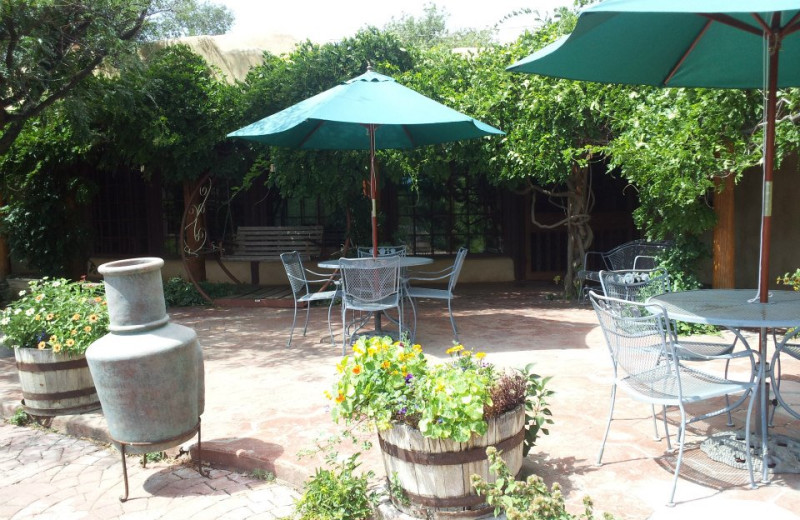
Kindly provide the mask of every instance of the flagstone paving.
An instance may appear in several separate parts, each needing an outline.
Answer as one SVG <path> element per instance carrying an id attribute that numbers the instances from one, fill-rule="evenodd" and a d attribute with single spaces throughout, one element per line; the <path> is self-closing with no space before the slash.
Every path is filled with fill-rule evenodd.
<path id="1" fill-rule="evenodd" d="M 583 496 L 591 495 L 597 512 L 607 511 L 622 519 L 755 518 L 787 519 L 800 517 L 800 475 L 782 474 L 750 491 L 745 472 L 710 460 L 697 446 L 707 435 L 725 429 L 724 419 L 690 425 L 687 434 L 687 451 L 678 484 L 674 509 L 665 507 L 676 456 L 666 452 L 665 441 L 654 441 L 649 407 L 619 396 L 602 467 L 594 466 L 607 416 L 611 372 L 602 335 L 590 306 L 550 299 L 554 288 L 532 283 L 459 285 L 453 306 L 462 342 L 470 348 L 487 352 L 487 359 L 501 366 L 519 367 L 533 362 L 537 373 L 554 377 L 549 385 L 555 392 L 550 404 L 555 423 L 526 459 L 522 472 L 540 474 L 548 484 L 560 483 L 572 512 L 581 512 Z M 324 391 L 332 386 L 342 347 L 331 345 L 325 320 L 327 308 L 313 308 L 307 336 L 296 330 L 291 349 L 286 347 L 292 309 L 193 308 L 169 309 L 173 321 L 194 328 L 204 349 L 206 376 L 206 410 L 203 416 L 203 457 L 215 467 L 249 472 L 256 468 L 269 471 L 296 490 L 323 460 L 319 455 L 298 459 L 298 452 L 312 450 L 319 440 L 341 431 L 344 426 L 333 424 Z M 434 301 L 421 303 L 417 339 L 429 355 L 442 358 L 453 341 L 446 306 Z M 53 419 L 50 426 L 61 431 L 108 441 L 104 418 L 99 413 Z M 13 359 L 0 359 L 0 401 L 4 415 L 12 414 L 20 399 Z M 108 500 L 109 511 L 119 492 L 120 470 L 113 450 L 101 484 L 87 485 L 95 501 Z M 136 469 L 138 481 L 131 481 L 131 496 L 140 501 L 162 499 L 147 482 L 168 469 L 148 466 Z M 779 410 L 774 431 L 800 438 L 800 423 Z M 362 455 L 363 467 L 384 474 L 377 446 Z M 246 485 L 229 496 L 249 495 L 270 487 L 259 482 Z M 800 363 L 784 363 L 784 374 L 800 374 Z M 671 434 L 677 432 L 677 416 L 670 415 Z M 84 512 L 85 503 L 71 503 L 74 512 Z M 176 491 L 170 500 L 192 499 Z M 734 415 L 738 428 L 743 424 L 743 412 Z M 339 451 L 349 453 L 356 449 L 343 443 Z M 116 503 L 112 515 L 123 514 Z M 334 333 L 341 333 L 341 325 L 334 324 Z"/>

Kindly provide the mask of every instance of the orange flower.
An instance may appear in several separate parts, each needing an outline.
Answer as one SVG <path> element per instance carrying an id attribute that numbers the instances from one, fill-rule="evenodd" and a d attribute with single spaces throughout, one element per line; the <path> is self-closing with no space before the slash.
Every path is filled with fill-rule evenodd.
<path id="1" fill-rule="evenodd" d="M 53 319 L 54 318 L 54 314 L 52 313 L 48 313 L 46 316 L 46 320 L 49 321 Z"/>
<path id="2" fill-rule="evenodd" d="M 59 343 L 55 343 L 52 348 L 53 352 L 57 353 L 61 351 L 62 349 L 62 345 Z"/>
<path id="3" fill-rule="evenodd" d="M 80 315 L 79 313 L 75 313 L 72 317 L 73 322 L 74 321 L 78 321 L 80 319 Z"/>
<path id="4" fill-rule="evenodd" d="M 88 318 L 89 322 L 94 323 L 99 319 L 97 315 L 95 314 L 91 314 Z"/>
<path id="5" fill-rule="evenodd" d="M 355 365 L 352 370 L 353 374 L 358 375 L 361 373 L 362 369 L 360 365 Z"/>
<path id="6" fill-rule="evenodd" d="M 67 339 L 65 343 L 67 347 L 72 347 L 75 343 L 76 342 L 72 339 L 71 338 Z"/>
<path id="7" fill-rule="evenodd" d="M 88 325 L 84 327 L 84 332 L 89 333 L 90 331 L 91 333 L 92 327 Z"/>
<path id="8" fill-rule="evenodd" d="M 390 368 L 391 364 L 388 360 L 384 360 L 386 361 L 383 361 L 382 366 L 383 369 L 387 369 L 388 370 Z"/>
<path id="9" fill-rule="evenodd" d="M 339 393 L 336 398 L 336 402 L 340 404 L 341 403 L 345 400 L 345 396 L 341 393 Z"/>
<path id="10" fill-rule="evenodd" d="M 102 302 L 102 298 L 98 296 L 96 296 L 95 298 L 94 296 L 94 300 L 97 304 L 98 303 Z"/>

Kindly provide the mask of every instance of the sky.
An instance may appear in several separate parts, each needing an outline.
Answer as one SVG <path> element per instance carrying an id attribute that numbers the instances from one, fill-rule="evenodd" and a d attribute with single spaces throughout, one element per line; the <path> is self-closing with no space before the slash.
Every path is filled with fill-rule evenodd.
<path id="1" fill-rule="evenodd" d="M 299 40 L 309 39 L 319 43 L 334 41 L 353 35 L 361 28 L 367 25 L 382 27 L 393 18 L 399 19 L 404 13 L 419 18 L 423 13 L 423 7 L 432 0 L 238 0 L 212 0 L 216 3 L 224 5 L 234 13 L 235 21 L 231 33 L 244 35 L 263 34 L 287 34 Z M 449 30 L 463 28 L 486 28 L 494 25 L 507 15 L 522 8 L 537 10 L 541 13 L 551 12 L 555 6 L 572 6 L 573 0 L 436 0 L 436 6 L 450 14 L 447 21 Z M 526 28 L 533 28 L 536 18 L 530 14 L 502 22 L 497 38 L 504 42 L 512 40 Z"/>

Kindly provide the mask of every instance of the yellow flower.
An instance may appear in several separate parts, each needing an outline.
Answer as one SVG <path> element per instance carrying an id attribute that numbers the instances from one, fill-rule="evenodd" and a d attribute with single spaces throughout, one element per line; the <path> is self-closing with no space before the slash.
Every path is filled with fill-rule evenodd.
<path id="1" fill-rule="evenodd" d="M 80 319 L 80 315 L 79 313 L 75 313 L 72 317 L 73 322 L 74 321 L 78 321 Z"/>
<path id="2" fill-rule="evenodd" d="M 40 341 L 37 346 L 38 349 L 41 350 L 45 349 L 47 345 L 46 344 L 44 341 Z"/>
<path id="3" fill-rule="evenodd" d="M 73 336 L 77 335 L 78 333 L 77 329 L 73 329 L 70 331 L 70 335 Z"/>
<path id="4" fill-rule="evenodd" d="M 446 354 L 451 354 L 460 352 L 464 349 L 463 345 L 459 344 L 458 344 L 446 350 Z"/>
<path id="5" fill-rule="evenodd" d="M 75 342 L 73 339 L 69 338 L 70 339 L 67 339 L 65 343 L 67 347 L 71 347 L 74 346 Z"/>
<path id="6" fill-rule="evenodd" d="M 86 325 L 83 330 L 87 333 L 91 332 L 92 328 L 91 326 L 87 325 Z"/>
<path id="7" fill-rule="evenodd" d="M 465 351 L 461 351 L 460 354 L 463 357 L 468 357 L 472 355 L 472 352 L 468 350 L 463 350 Z"/>
<path id="8" fill-rule="evenodd" d="M 51 335 L 50 339 L 49 337 L 49 342 L 52 343 L 56 343 L 58 341 L 58 337 L 55 335 Z"/>
<path id="9" fill-rule="evenodd" d="M 382 368 L 387 370 L 390 368 L 391 364 L 388 360 L 384 360 L 382 364 Z"/>
<path id="10" fill-rule="evenodd" d="M 422 351 L 422 347 L 420 346 L 422 345 L 416 344 L 412 346 L 412 351 L 416 353 L 421 353 Z"/>
<path id="11" fill-rule="evenodd" d="M 41 316 L 38 314 L 36 314 L 34 318 L 35 321 L 39 321 L 41 320 Z"/>
<path id="12" fill-rule="evenodd" d="M 88 318 L 89 322 L 94 323 L 99 319 L 97 315 L 95 314 L 91 314 Z"/>
<path id="13" fill-rule="evenodd" d="M 475 358 L 479 360 L 483 359 L 486 355 L 484 352 L 479 352 L 475 354 Z"/>
<path id="14" fill-rule="evenodd" d="M 329 391 L 325 390 L 324 393 L 325 397 L 330 400 L 332 399 L 332 397 Z"/>
<path id="15" fill-rule="evenodd" d="M 340 404 L 341 403 L 345 400 L 345 396 L 341 393 L 339 393 L 336 398 L 336 402 Z"/>
<path id="16" fill-rule="evenodd" d="M 57 353 L 61 351 L 62 349 L 62 345 L 59 343 L 55 343 L 52 348 L 53 352 Z"/>
<path id="17" fill-rule="evenodd" d="M 49 321 L 50 321 L 54 318 L 54 314 L 52 313 L 48 313 L 46 316 L 46 320 Z"/>
<path id="18" fill-rule="evenodd" d="M 336 364 L 337 372 L 342 373 L 344 369 L 344 360 Z"/>

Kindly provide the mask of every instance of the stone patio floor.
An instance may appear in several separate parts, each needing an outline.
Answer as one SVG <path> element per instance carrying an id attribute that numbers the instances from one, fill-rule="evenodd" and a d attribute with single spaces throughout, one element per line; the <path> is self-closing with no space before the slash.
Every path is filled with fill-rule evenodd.
<path id="1" fill-rule="evenodd" d="M 520 367 L 533 362 L 537 373 L 553 377 L 549 387 L 556 392 L 549 402 L 555 423 L 550 427 L 550 435 L 542 437 L 525 462 L 522 472 L 540 474 L 548 484 L 559 482 L 573 513 L 581 512 L 583 496 L 592 496 L 596 512 L 608 512 L 621 519 L 712 518 L 800 518 L 800 474 L 778 474 L 751 491 L 746 472 L 710 460 L 697 446 L 707 435 L 725 429 L 724 419 L 692 424 L 687 431 L 687 448 L 673 508 L 666 507 L 676 456 L 666 450 L 666 442 L 653 440 L 650 408 L 620 393 L 602 467 L 595 464 L 608 412 L 611 370 L 606 347 L 591 305 L 553 300 L 554 286 L 531 283 L 461 285 L 454 306 L 462 344 L 487 353 L 487 360 L 502 366 Z M 324 391 L 332 387 L 342 346 L 331 346 L 326 323 L 326 307 L 313 307 L 308 335 L 296 332 L 291 348 L 285 348 L 293 311 L 288 308 L 169 308 L 172 321 L 194 328 L 204 349 L 206 377 L 206 408 L 202 418 L 203 458 L 217 467 L 247 471 L 258 468 L 273 472 L 279 479 L 297 488 L 321 463 L 320 456 L 298 459 L 298 452 L 315 448 L 317 441 L 345 428 L 332 422 Z M 428 354 L 442 359 L 453 340 L 445 303 L 434 301 L 421 303 L 417 339 Z M 59 431 L 108 441 L 107 430 L 101 413 L 55 418 L 50 426 Z M 11 416 L 22 399 L 13 358 L 1 358 L 0 363 L 0 412 Z M 800 438 L 800 422 L 779 409 L 773 431 Z M 363 468 L 384 475 L 377 445 L 362 456 Z M 791 385 L 800 385 L 800 364 L 784 362 L 783 370 Z M 677 412 L 670 413 L 671 433 L 677 432 Z M 743 425 L 743 411 L 734 416 L 738 428 Z M 341 453 L 355 449 L 342 444 Z M 334 325 L 334 333 L 341 334 L 341 326 Z M 132 487 L 131 494 L 147 492 Z"/>

